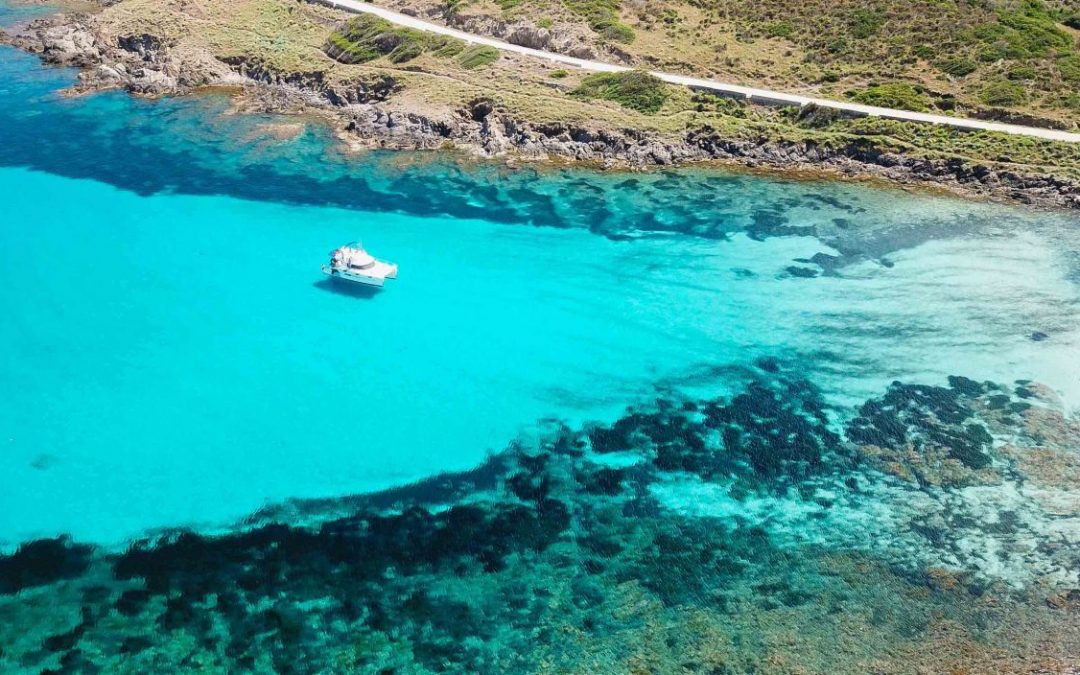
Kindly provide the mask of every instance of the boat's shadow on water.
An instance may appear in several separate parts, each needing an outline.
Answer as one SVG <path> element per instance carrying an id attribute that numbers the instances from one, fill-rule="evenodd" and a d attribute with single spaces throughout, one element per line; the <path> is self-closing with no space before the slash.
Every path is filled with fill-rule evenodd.
<path id="1" fill-rule="evenodd" d="M 315 288 L 325 291 L 348 297 L 365 299 L 369 299 L 373 298 L 379 294 L 382 289 L 375 287 L 367 286 L 360 284 L 327 278 L 318 281 L 312 284 Z"/>

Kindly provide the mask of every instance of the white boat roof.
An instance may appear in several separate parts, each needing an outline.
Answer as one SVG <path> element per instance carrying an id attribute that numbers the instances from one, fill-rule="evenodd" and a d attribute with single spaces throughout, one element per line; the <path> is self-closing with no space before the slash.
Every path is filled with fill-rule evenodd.
<path id="1" fill-rule="evenodd" d="M 341 252 L 346 259 L 351 263 L 362 265 L 366 265 L 376 261 L 374 257 L 367 253 L 361 242 L 352 242 L 339 248 L 335 252 Z"/>

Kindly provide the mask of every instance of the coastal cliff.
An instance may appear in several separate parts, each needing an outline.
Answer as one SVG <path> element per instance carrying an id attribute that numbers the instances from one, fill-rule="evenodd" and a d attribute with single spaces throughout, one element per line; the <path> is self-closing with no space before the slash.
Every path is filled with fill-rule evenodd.
<path id="1" fill-rule="evenodd" d="M 975 157 L 913 141 L 905 125 L 860 132 L 855 121 L 813 108 L 784 112 L 694 96 L 697 108 L 675 127 L 636 127 L 612 114 L 610 103 L 576 100 L 583 111 L 565 118 L 515 106 L 514 100 L 475 87 L 453 100 L 432 104 L 430 98 L 412 94 L 418 74 L 428 74 L 426 67 L 410 65 L 401 70 L 366 68 L 351 73 L 322 53 L 304 57 L 299 66 L 284 67 L 271 56 L 252 48 L 234 50 L 186 41 L 159 15 L 140 21 L 141 32 L 131 30 L 132 25 L 106 19 L 97 13 L 56 14 L 14 29 L 2 40 L 40 56 L 45 63 L 81 68 L 77 93 L 118 87 L 143 96 L 181 95 L 209 87 L 236 87 L 238 109 L 272 112 L 316 112 L 322 114 L 345 142 L 354 147 L 441 150 L 453 149 L 481 157 L 584 162 L 607 168 L 642 168 L 714 161 L 766 170 L 884 180 L 896 184 L 941 189 L 965 195 L 1049 207 L 1080 208 L 1080 180 L 1074 175 L 1072 161 L 1080 165 L 1080 151 L 1061 143 L 1024 141 L 1025 148 L 1038 145 L 1036 161 L 1024 162 L 993 148 Z M 344 20 L 334 13 L 300 3 L 306 20 L 328 32 Z M 950 132 L 949 144 L 967 147 L 975 133 Z M 748 121 L 741 127 L 731 127 L 730 118 Z"/>

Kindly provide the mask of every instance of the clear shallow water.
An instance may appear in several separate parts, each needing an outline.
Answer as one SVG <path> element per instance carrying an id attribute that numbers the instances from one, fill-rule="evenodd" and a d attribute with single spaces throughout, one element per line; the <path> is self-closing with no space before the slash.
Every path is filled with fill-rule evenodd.
<path id="1" fill-rule="evenodd" d="M 423 154 L 343 156 L 317 124 L 284 141 L 277 118 L 229 115 L 220 96 L 149 103 L 113 93 L 72 100 L 55 95 L 73 77 L 9 50 L 0 54 L 0 334 L 0 672 L 523 672 L 883 673 L 1068 671 L 1080 655 L 1080 576 L 1074 555 L 1080 543 L 1080 426 L 1061 412 L 1080 403 L 1077 218 L 827 183 L 801 183 L 721 172 L 681 171 L 636 175 L 504 168 Z M 402 277 L 379 296 L 326 287 L 317 269 L 330 247 L 357 236 L 402 265 Z M 337 498 L 472 466 L 478 469 L 379 493 Z M 188 528 L 126 545 L 130 539 L 170 526 Z M 263 511 L 233 527 L 261 505 L 320 495 Z"/>
<path id="2" fill-rule="evenodd" d="M 1080 398 L 1076 218 L 833 184 L 790 182 L 737 174 L 675 171 L 644 176 L 521 170 L 379 154 L 344 159 L 317 125 L 288 141 L 274 139 L 273 118 L 226 116 L 221 97 L 145 103 L 114 92 L 75 100 L 56 96 L 72 74 L 42 69 L 29 56 L 0 51 L 0 179 L 5 206 L 0 235 L 0 383 L 7 401 L 0 411 L 0 465 L 6 485 L 0 496 L 0 543 L 69 532 L 81 540 L 115 544 L 157 527 L 225 525 L 270 502 L 368 491 L 475 465 L 541 418 L 606 419 L 661 389 L 724 391 L 758 355 L 781 356 L 813 376 L 834 405 L 860 402 L 894 379 L 940 382 L 950 373 L 992 379 L 1036 378 L 1076 403 Z M 402 266 L 401 278 L 378 296 L 345 293 L 325 285 L 317 269 L 331 247 L 356 237 Z M 799 262 L 820 253 L 839 257 L 822 265 Z M 815 279 L 791 274 L 791 266 L 819 274 Z"/>

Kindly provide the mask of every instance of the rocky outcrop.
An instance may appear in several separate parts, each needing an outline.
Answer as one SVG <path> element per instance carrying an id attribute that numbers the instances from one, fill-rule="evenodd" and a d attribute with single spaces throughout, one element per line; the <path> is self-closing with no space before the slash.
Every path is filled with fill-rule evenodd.
<path id="1" fill-rule="evenodd" d="M 89 20 L 66 22 L 53 19 L 32 22 L 25 32 L 5 37 L 8 42 L 26 50 L 40 55 L 43 61 L 54 65 L 77 66 L 90 66 L 99 63 L 102 57 L 102 46 Z"/>
<path id="2" fill-rule="evenodd" d="M 93 16 L 85 15 L 74 16 L 56 15 L 32 22 L 24 29 L 12 35 L 5 35 L 5 40 L 16 46 L 37 54 L 48 64 L 82 67 L 78 88 L 87 90 L 109 87 L 123 87 L 135 93 L 154 96 L 183 92 L 196 87 L 227 83 L 230 73 L 227 65 L 205 54 L 180 53 L 165 40 L 150 34 L 108 36 L 101 32 Z"/>
<path id="3" fill-rule="evenodd" d="M 473 34 L 490 36 L 521 46 L 564 54 L 578 58 L 596 59 L 597 53 L 593 46 L 594 34 L 565 24 L 549 28 L 541 27 L 527 21 L 516 21 L 508 22 L 498 17 L 489 15 L 461 15 L 452 11 L 435 10 L 427 14 L 427 18 Z"/>
<path id="4" fill-rule="evenodd" d="M 385 101 L 402 87 L 390 75 L 378 75 L 346 81 L 330 81 L 323 70 L 282 72 L 258 57 L 230 56 L 217 59 L 206 53 L 181 50 L 158 36 L 147 34 L 108 36 L 100 31 L 93 17 L 56 15 L 30 23 L 24 30 L 4 37 L 11 44 L 40 55 L 47 64 L 82 67 L 77 88 L 84 90 L 119 87 L 141 95 L 154 96 L 186 93 L 198 87 L 221 85 L 262 85 L 276 90 L 276 106 L 294 108 L 298 105 L 327 105 L 336 107 Z"/>
<path id="5" fill-rule="evenodd" d="M 1044 207 L 1080 208 L 1080 183 L 1055 176 L 1026 174 L 1006 168 L 970 163 L 957 159 L 931 159 L 881 151 L 868 140 L 826 145 L 810 141 L 790 142 L 765 139 L 730 138 L 714 131 L 690 131 L 681 140 L 669 140 L 634 129 L 597 129 L 553 123 L 537 124 L 523 121 L 486 99 L 480 99 L 452 115 L 436 119 L 419 113 L 394 112 L 377 103 L 349 110 L 346 131 L 352 138 L 380 147 L 407 149 L 445 148 L 451 142 L 456 148 L 487 157 L 514 156 L 536 159 L 565 159 L 607 166 L 647 167 L 710 161 L 733 162 L 752 167 L 783 170 L 830 171 L 844 175 L 876 177 L 898 183 L 949 189 L 960 193 L 1019 202 Z"/>
<path id="6" fill-rule="evenodd" d="M 290 72 L 280 71 L 260 58 L 238 57 L 225 57 L 221 60 L 230 67 L 234 73 L 250 82 L 277 87 L 287 87 L 307 96 L 315 103 L 324 103 L 333 106 L 344 106 L 385 101 L 402 89 L 401 84 L 391 76 L 383 74 L 343 81 L 330 81 L 324 71 Z"/>

